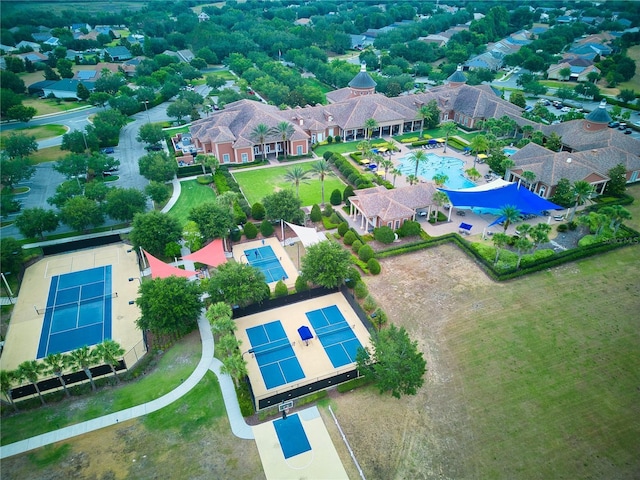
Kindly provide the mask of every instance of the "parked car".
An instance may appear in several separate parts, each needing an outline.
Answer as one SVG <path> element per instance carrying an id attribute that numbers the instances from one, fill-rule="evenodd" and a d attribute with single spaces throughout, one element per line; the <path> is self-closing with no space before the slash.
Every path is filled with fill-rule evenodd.
<path id="1" fill-rule="evenodd" d="M 615 128 L 619 127 L 620 123 L 616 121 L 613 121 L 608 124 L 609 129 L 610 128 Z"/>
<path id="2" fill-rule="evenodd" d="M 108 147 L 101 149 L 101 153 L 109 154 L 113 154 L 115 150 L 114 149 L 113 147 Z"/>
<path id="3" fill-rule="evenodd" d="M 623 122 L 618 126 L 618 129 L 622 131 L 626 129 L 627 128 L 627 124 Z"/>
<path id="4" fill-rule="evenodd" d="M 632 130 L 630 129 L 626 129 L 624 132 L 624 134 L 628 135 L 632 133 Z"/>

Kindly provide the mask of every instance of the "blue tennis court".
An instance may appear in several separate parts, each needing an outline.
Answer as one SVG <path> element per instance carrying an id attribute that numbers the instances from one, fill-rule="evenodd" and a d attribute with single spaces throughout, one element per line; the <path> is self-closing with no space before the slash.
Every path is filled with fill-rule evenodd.
<path id="1" fill-rule="evenodd" d="M 281 385 L 303 379 L 305 375 L 280 321 L 271 322 L 246 329 L 251 346 L 251 350 L 257 362 L 267 389 L 274 388 Z"/>
<path id="2" fill-rule="evenodd" d="M 332 364 L 336 368 L 355 362 L 358 349 L 362 347 L 353 330 L 340 311 L 336 304 L 334 305 L 305 313 L 326 352 Z"/>
<path id="3" fill-rule="evenodd" d="M 311 447 L 298 414 L 293 414 L 284 419 L 278 419 L 273 422 L 274 427 L 285 458 L 287 459 L 305 452 L 311 450 Z"/>
<path id="4" fill-rule="evenodd" d="M 243 250 L 249 264 L 259 269 L 265 275 L 267 283 L 275 282 L 287 279 L 288 277 L 278 258 L 275 254 L 271 246 L 267 245 L 262 247 L 245 250 Z"/>
<path id="5" fill-rule="evenodd" d="M 83 346 L 92 346 L 111 338 L 112 324 L 112 271 L 110 265 L 52 277 L 46 307 L 44 313 L 44 320 L 37 354 L 37 358 L 43 358 L 52 353 L 68 352 Z"/>

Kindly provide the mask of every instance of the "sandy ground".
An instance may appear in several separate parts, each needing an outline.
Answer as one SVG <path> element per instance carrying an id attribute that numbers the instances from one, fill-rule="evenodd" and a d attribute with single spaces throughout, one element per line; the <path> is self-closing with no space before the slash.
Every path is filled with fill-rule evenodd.
<path id="1" fill-rule="evenodd" d="M 406 478 L 473 478 L 473 467 L 468 464 L 464 453 L 472 434 L 463 426 L 468 424 L 468 414 L 462 400 L 464 396 L 453 369 L 455 364 L 446 348 L 446 327 L 450 320 L 482 306 L 474 302 L 472 291 L 492 284 L 496 288 L 505 288 L 489 280 L 474 263 L 453 246 L 443 246 L 412 254 L 382 260 L 382 274 L 376 277 L 366 277 L 370 292 L 396 325 L 404 326 L 425 355 L 428 370 L 425 385 L 415 396 L 406 396 L 399 400 L 370 388 L 360 389 L 348 395 L 339 395 L 334 399 L 336 415 L 367 477 L 379 479 Z"/>

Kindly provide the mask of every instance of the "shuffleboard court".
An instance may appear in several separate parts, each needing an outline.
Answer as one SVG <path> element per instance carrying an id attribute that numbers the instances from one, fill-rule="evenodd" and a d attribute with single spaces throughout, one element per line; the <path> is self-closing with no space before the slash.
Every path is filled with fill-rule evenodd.
<path id="1" fill-rule="evenodd" d="M 251 345 L 251 352 L 255 357 L 267 389 L 273 388 L 305 378 L 305 375 L 280 320 L 271 322 L 245 329 Z"/>
<path id="2" fill-rule="evenodd" d="M 332 364 L 336 368 L 355 362 L 358 349 L 362 347 L 353 330 L 340 311 L 337 305 L 333 305 L 305 313 Z"/>
<path id="3" fill-rule="evenodd" d="M 52 276 L 44 314 L 44 319 L 36 358 L 43 358 L 50 354 L 71 351 L 85 345 L 92 346 L 111 338 L 112 322 L 112 272 L 110 264 L 90 269 Z"/>

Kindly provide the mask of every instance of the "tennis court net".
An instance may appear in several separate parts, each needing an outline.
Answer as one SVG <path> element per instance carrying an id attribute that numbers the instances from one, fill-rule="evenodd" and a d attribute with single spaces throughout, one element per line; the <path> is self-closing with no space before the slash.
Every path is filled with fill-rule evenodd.
<path id="1" fill-rule="evenodd" d="M 117 293 L 113 292 L 115 293 L 110 294 L 102 295 L 85 299 L 81 299 L 71 302 L 49 305 L 43 308 L 36 308 L 37 314 L 42 314 L 48 311 L 51 311 L 55 309 L 62 309 L 74 306 L 79 307 L 79 306 L 97 302 L 100 301 L 111 298 L 117 298 Z"/>
<path id="2" fill-rule="evenodd" d="M 274 342 L 256 347 L 253 347 L 251 350 L 253 354 L 257 356 L 262 355 L 286 348 L 291 346 L 287 339 L 281 339 Z"/>
<path id="3" fill-rule="evenodd" d="M 337 325 L 330 325 L 316 329 L 315 328 L 316 333 L 319 338 L 332 334 L 348 330 L 352 330 L 351 326 L 345 322 Z"/>

